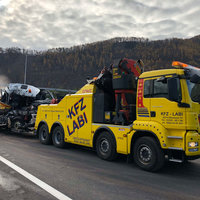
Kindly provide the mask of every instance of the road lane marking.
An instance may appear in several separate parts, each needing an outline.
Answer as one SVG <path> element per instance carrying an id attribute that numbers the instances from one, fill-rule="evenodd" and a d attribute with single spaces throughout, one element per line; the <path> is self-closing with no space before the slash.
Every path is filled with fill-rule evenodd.
<path id="1" fill-rule="evenodd" d="M 65 195 L 49 185 L 39 179 L 26 171 L 19 167 L 13 163 L 4 158 L 5 157 L 0 156 L 0 161 L 2 162 L 19 173 L 23 176 L 31 181 L 49 193 L 55 197 L 60 200 L 72 200 L 72 199 Z"/>

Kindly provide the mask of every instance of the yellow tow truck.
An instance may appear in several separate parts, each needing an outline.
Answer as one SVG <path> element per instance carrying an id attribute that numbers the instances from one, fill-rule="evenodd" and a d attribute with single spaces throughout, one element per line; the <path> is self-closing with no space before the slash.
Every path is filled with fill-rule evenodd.
<path id="1" fill-rule="evenodd" d="M 117 154 L 123 154 L 131 156 L 139 167 L 148 171 L 158 171 L 164 164 L 167 157 L 169 161 L 182 162 L 189 159 L 195 159 L 200 158 L 200 70 L 192 66 L 176 61 L 172 63 L 174 68 L 168 69 L 151 71 L 142 73 L 142 61 L 136 61 L 128 59 L 122 59 L 117 66 L 112 66 L 112 69 L 104 69 L 98 77 L 90 81 L 77 92 L 75 94 L 67 95 L 57 104 L 39 106 L 36 119 L 35 128 L 42 144 L 53 144 L 57 147 L 63 148 L 69 143 L 90 147 L 96 150 L 98 156 L 103 159 L 108 160 L 112 160 L 116 158 Z"/>

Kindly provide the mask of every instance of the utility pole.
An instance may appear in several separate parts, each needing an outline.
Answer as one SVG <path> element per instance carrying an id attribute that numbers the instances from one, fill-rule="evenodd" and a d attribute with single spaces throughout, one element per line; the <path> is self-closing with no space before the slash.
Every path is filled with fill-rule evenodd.
<path id="1" fill-rule="evenodd" d="M 25 61 L 25 65 L 24 78 L 24 84 L 26 84 L 26 80 L 27 66 L 27 55 L 26 53 Z"/>

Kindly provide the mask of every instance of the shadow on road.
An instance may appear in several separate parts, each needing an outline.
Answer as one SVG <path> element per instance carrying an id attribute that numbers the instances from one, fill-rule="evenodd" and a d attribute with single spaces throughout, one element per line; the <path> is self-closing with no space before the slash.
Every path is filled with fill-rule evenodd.
<path id="1" fill-rule="evenodd" d="M 5 135 L 9 137 L 17 138 L 30 139 L 37 139 L 37 137 L 35 133 L 30 133 L 26 132 L 20 133 L 22 132 L 16 133 L 11 131 L 5 130 L 1 130 L 0 135 Z"/>
<path id="2" fill-rule="evenodd" d="M 200 182 L 200 164 L 198 160 L 195 161 L 187 161 L 183 163 L 180 163 L 166 162 L 165 166 L 161 169 L 159 173 L 174 176 L 179 177 L 184 175 L 185 178 L 189 178 L 189 179 L 193 178 L 194 179 L 199 179 Z"/>

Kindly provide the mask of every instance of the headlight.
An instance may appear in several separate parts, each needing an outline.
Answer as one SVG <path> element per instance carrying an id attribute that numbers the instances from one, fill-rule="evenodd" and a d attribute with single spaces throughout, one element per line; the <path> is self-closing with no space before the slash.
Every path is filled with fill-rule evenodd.
<path id="1" fill-rule="evenodd" d="M 190 147 L 194 147 L 198 146 L 198 142 L 188 142 L 188 146 Z"/>

